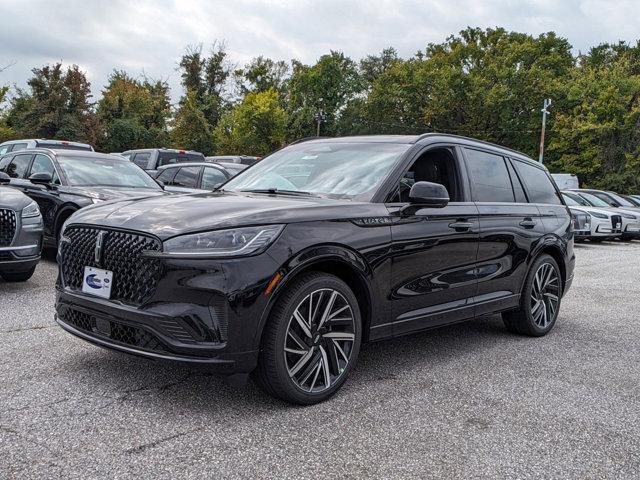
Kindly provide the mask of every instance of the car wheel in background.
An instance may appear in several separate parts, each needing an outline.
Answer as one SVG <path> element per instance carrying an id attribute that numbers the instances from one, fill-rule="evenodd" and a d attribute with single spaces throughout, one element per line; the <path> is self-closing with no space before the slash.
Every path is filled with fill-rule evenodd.
<path id="1" fill-rule="evenodd" d="M 322 273 L 310 273 L 299 278 L 281 295 L 273 309 L 263 335 L 258 367 L 254 373 L 255 380 L 267 393 L 292 403 L 306 405 L 318 403 L 327 399 L 340 388 L 355 365 L 359 353 L 361 338 L 361 317 L 356 297 L 348 286 L 337 277 Z"/>
<path id="2" fill-rule="evenodd" d="M 542 336 L 548 333 L 554 326 L 558 315 L 562 294 L 562 283 L 560 270 L 556 261 L 550 255 L 544 254 L 535 260 L 527 276 L 522 294 L 520 309 L 503 313 L 503 320 L 507 329 L 516 333 L 533 336 Z"/>

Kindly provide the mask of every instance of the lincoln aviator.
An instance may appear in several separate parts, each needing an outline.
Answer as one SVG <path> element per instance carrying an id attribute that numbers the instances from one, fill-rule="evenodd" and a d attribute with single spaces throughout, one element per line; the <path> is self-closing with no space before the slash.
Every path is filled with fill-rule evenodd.
<path id="1" fill-rule="evenodd" d="M 440 133 L 417 136 L 380 136 L 306 140 L 289 145 L 236 176 L 214 192 L 111 201 L 81 209 L 66 221 L 60 236 L 56 310 L 57 323 L 69 333 L 99 346 L 148 358 L 207 364 L 222 374 L 243 378 L 250 374 L 265 391 L 290 403 L 311 404 L 326 400 L 344 384 L 355 365 L 362 344 L 500 313 L 508 331 L 539 338 L 549 333 L 557 321 L 562 298 L 572 284 L 574 261 L 571 214 L 545 168 L 519 152 L 484 142 Z"/>

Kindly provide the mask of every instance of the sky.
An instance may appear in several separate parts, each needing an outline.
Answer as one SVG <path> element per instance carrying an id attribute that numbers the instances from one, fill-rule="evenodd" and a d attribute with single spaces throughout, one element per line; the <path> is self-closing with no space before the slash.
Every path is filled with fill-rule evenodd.
<path id="1" fill-rule="evenodd" d="M 98 98 L 112 69 L 123 69 L 133 75 L 165 80 L 170 84 L 174 102 L 182 92 L 177 64 L 187 45 L 202 44 L 205 50 L 215 41 L 224 41 L 231 61 L 240 67 L 254 57 L 262 55 L 278 60 L 298 59 L 306 63 L 314 63 L 319 56 L 332 50 L 341 51 L 356 60 L 392 45 L 402 57 L 410 56 L 431 42 L 437 43 L 469 26 L 486 28 L 498 26 L 535 35 L 551 30 L 568 39 L 577 53 L 603 42 L 625 41 L 635 43 L 640 37 L 640 0 L 372 0 L 231 0 L 227 1 L 209 0 L 102 1 L 90 0 L 0 0 L 0 68 L 8 66 L 0 75 L 0 85 L 24 86 L 32 68 L 61 61 L 66 65 L 78 64 L 91 81 L 94 99 Z"/>

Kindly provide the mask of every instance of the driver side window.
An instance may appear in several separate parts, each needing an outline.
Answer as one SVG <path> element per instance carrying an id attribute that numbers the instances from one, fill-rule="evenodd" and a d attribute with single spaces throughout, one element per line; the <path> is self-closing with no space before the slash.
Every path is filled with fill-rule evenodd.
<path id="1" fill-rule="evenodd" d="M 40 154 L 36 154 L 32 164 L 30 172 L 28 176 L 30 176 L 36 173 L 46 173 L 52 176 L 52 183 L 55 185 L 60 185 L 60 180 L 54 167 L 52 160 L 48 156 Z"/>
<path id="2" fill-rule="evenodd" d="M 455 154 L 451 148 L 443 147 L 439 147 L 430 150 L 421 155 L 404 174 L 400 179 L 396 187 L 387 198 L 386 203 L 405 203 L 409 202 L 409 192 L 414 183 L 424 181 L 441 184 L 447 189 L 451 202 L 457 202 L 462 200 L 459 196 L 459 178 L 456 165 Z"/>

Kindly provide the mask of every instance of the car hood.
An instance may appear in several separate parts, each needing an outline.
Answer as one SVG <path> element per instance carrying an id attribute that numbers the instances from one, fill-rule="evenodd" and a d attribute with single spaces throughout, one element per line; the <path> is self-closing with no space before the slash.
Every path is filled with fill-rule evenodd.
<path id="1" fill-rule="evenodd" d="M 138 188 L 120 187 L 94 186 L 65 186 L 58 189 L 62 192 L 69 194 L 98 199 L 104 201 L 125 198 L 139 198 L 166 194 L 162 189 Z"/>
<path id="2" fill-rule="evenodd" d="M 185 233 L 252 225 L 290 223 L 319 220 L 342 220 L 365 217 L 388 215 L 385 205 L 315 197 L 305 197 L 227 192 L 208 192 L 210 193 L 160 196 L 131 201 L 127 200 L 95 205 L 78 211 L 72 218 L 71 224 L 86 224 L 148 232 L 162 239 Z"/>
<path id="3" fill-rule="evenodd" d="M 0 208 L 8 208 L 14 210 L 21 210 L 30 203 L 33 201 L 30 198 L 18 190 L 8 186 L 0 186 Z"/>

